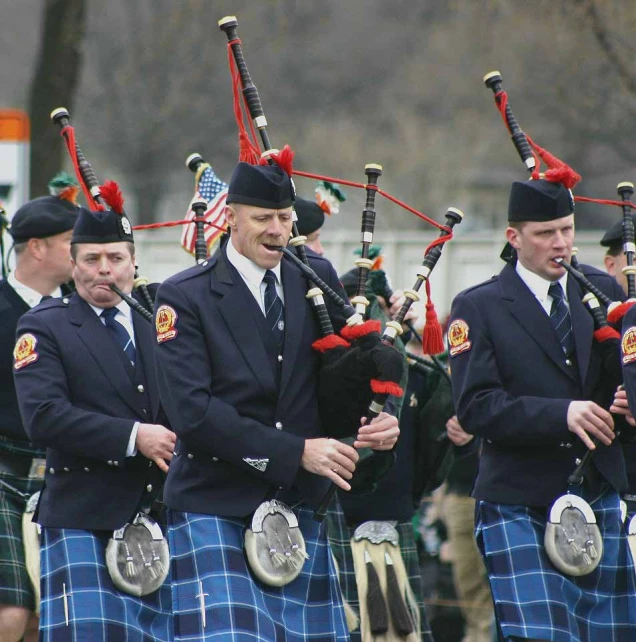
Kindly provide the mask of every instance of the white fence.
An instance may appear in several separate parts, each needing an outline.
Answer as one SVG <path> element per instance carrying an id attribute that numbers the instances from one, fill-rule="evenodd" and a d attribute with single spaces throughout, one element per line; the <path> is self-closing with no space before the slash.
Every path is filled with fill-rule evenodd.
<path id="1" fill-rule="evenodd" d="M 441 258 L 431 277 L 432 297 L 441 319 L 449 312 L 453 297 L 463 289 L 488 279 L 499 271 L 503 265 L 499 255 L 505 242 L 503 231 L 490 234 L 460 234 L 444 247 Z M 168 229 L 136 232 L 136 243 L 140 273 L 154 281 L 161 281 L 179 271 L 194 265 L 194 259 L 179 246 L 180 227 Z M 425 247 L 437 234 L 426 235 L 420 232 L 382 232 L 376 240 L 382 245 L 384 257 L 384 268 L 389 276 L 394 289 L 411 288 L 415 281 L 417 267 L 421 264 Z M 353 267 L 354 250 L 360 246 L 359 233 L 354 231 L 323 231 L 321 238 L 327 255 L 340 275 Z M 598 243 L 604 231 L 577 232 L 576 244 L 579 249 L 579 261 L 603 269 L 603 249 Z"/>

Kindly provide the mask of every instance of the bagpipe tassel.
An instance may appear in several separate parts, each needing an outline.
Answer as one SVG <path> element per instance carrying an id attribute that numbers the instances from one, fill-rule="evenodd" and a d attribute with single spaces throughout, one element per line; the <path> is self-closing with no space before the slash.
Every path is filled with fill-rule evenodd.
<path id="1" fill-rule="evenodd" d="M 431 299 L 430 286 L 428 278 L 425 283 L 427 299 L 426 306 L 426 322 L 423 331 L 422 345 L 424 354 L 431 355 L 442 354 L 445 349 L 442 330 L 434 305 Z"/>
<path id="2" fill-rule="evenodd" d="M 387 579 L 387 599 L 392 622 L 394 628 L 400 637 L 405 637 L 414 631 L 413 623 L 406 606 L 404 598 L 400 590 L 395 568 L 391 556 L 385 552 L 386 571 Z"/>
<path id="3" fill-rule="evenodd" d="M 370 632 L 374 635 L 378 635 L 385 634 L 388 630 L 388 613 L 378 574 L 367 551 L 365 551 L 364 555 L 367 574 L 367 587 L 366 604 L 369 618 Z"/>

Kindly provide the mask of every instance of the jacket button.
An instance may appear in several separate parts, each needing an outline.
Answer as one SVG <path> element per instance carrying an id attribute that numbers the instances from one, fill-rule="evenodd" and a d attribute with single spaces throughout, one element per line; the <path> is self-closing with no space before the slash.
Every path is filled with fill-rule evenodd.
<path id="1" fill-rule="evenodd" d="M 277 422 L 276 422 L 275 426 L 277 430 L 281 430 L 283 428 L 283 424 L 279 421 Z"/>
<path id="2" fill-rule="evenodd" d="M 113 465 L 113 461 L 112 460 L 108 460 L 107 463 L 110 467 L 111 466 Z"/>
<path id="3" fill-rule="evenodd" d="M 137 387 L 137 389 L 139 393 L 143 393 L 145 390 L 144 386 L 141 384 L 140 383 Z"/>
<path id="4" fill-rule="evenodd" d="M 188 453 L 187 455 L 188 459 L 193 459 L 194 457 L 195 456 L 191 453 Z"/>
<path id="5" fill-rule="evenodd" d="M 147 408 L 146 410 L 144 407 L 143 412 L 143 414 L 146 415 L 148 414 Z"/>
<path id="6" fill-rule="evenodd" d="M 148 484 L 146 487 L 146 491 L 150 493 L 151 491 L 152 493 L 153 488 L 152 484 Z"/>
<path id="7" fill-rule="evenodd" d="M 572 361 L 570 359 L 566 359 L 565 363 L 566 363 L 567 366 L 572 366 Z"/>
<path id="8" fill-rule="evenodd" d="M 572 447 L 572 443 L 571 442 L 567 442 L 565 445 L 566 448 L 570 448 Z"/>
<path id="9" fill-rule="evenodd" d="M 49 473 L 53 475 L 54 473 L 55 475 L 55 470 L 52 466 L 50 469 L 49 467 Z"/>
<path id="10" fill-rule="evenodd" d="M 212 457 L 212 461 L 214 462 L 218 462 L 219 460 L 219 458 L 217 457 Z"/>
<path id="11" fill-rule="evenodd" d="M 574 463 L 578 466 L 579 464 L 580 466 L 581 460 L 580 458 L 576 458 Z"/>
<path id="12" fill-rule="evenodd" d="M 88 467 L 84 467 L 84 471 L 86 472 L 90 472 L 90 468 Z"/>
<path id="13" fill-rule="evenodd" d="M 65 304 L 69 304 L 69 299 L 67 298 L 63 298 L 62 301 Z"/>
<path id="14" fill-rule="evenodd" d="M 113 461 L 113 465 L 116 467 L 119 466 L 119 462 L 117 461 Z"/>
<path id="15" fill-rule="evenodd" d="M 67 467 L 65 467 L 63 468 L 64 472 L 70 472 L 70 469 Z"/>
<path id="16" fill-rule="evenodd" d="M 278 355 L 277 360 L 278 358 L 278 362 L 282 362 L 283 361 L 283 357 L 282 355 Z"/>

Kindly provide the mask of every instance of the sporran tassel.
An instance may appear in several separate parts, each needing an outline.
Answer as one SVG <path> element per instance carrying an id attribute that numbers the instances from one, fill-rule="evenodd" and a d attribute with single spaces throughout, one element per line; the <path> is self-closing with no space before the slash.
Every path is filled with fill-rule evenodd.
<path id="1" fill-rule="evenodd" d="M 387 578 L 387 599 L 393 625 L 396 631 L 401 637 L 405 637 L 414 631 L 414 627 L 401 592 L 392 559 L 388 553 L 385 553 L 386 570 Z"/>
<path id="2" fill-rule="evenodd" d="M 136 576 L 136 569 L 134 564 L 134 560 L 130 552 L 128 545 L 124 542 L 126 553 L 126 573 L 127 577 L 131 578 Z"/>
<path id="3" fill-rule="evenodd" d="M 366 550 L 364 555 L 368 581 L 366 603 L 369 618 L 370 630 L 373 635 L 380 635 L 388 632 L 388 613 L 381 587 L 379 577 L 369 554 Z"/>

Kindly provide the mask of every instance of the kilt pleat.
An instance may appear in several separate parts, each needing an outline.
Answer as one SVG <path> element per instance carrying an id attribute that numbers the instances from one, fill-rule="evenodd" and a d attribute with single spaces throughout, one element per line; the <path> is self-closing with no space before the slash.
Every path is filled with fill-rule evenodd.
<path id="1" fill-rule="evenodd" d="M 548 640 L 555 642 L 631 642 L 636 639 L 636 576 L 633 562 L 620 517 L 619 498 L 615 492 L 607 491 L 591 505 L 604 541 L 604 552 L 599 566 L 590 574 L 578 577 L 567 576 L 556 570 L 544 550 L 545 510 L 479 501 L 476 507 L 476 539 L 488 570 L 498 625 L 505 640 L 512 637 Z"/>
<path id="2" fill-rule="evenodd" d="M 352 607 L 358 615 L 360 611 L 358 592 L 356 583 L 354 562 L 350 544 L 355 528 L 347 526 L 345 516 L 338 501 L 333 501 L 327 514 L 327 523 L 329 542 L 338 566 L 339 580 L 344 598 Z M 418 605 L 420 618 L 421 636 L 423 642 L 433 642 L 433 637 L 424 606 L 421 573 L 413 526 L 411 522 L 397 523 L 397 527 L 402 556 L 410 584 Z M 359 642 L 361 638 L 359 628 L 350 633 L 351 642 Z"/>
<path id="3" fill-rule="evenodd" d="M 283 642 L 343 642 L 349 640 L 341 597 L 323 526 L 314 521 L 308 508 L 295 509 L 309 556 L 299 576 L 285 587 L 266 586 L 252 575 L 243 551 L 245 520 L 174 511 L 168 511 L 169 537 L 172 564 L 175 640 L 181 642 L 193 640 Z"/>
<path id="4" fill-rule="evenodd" d="M 25 507 L 25 500 L 0 486 L 0 604 L 23 607 L 33 611 L 35 607 L 33 588 L 27 572 L 24 549 L 22 530 L 22 519 Z M 0 478 L 21 492 L 31 495 L 42 488 L 42 480 L 23 478 L 0 474 Z"/>
<path id="5" fill-rule="evenodd" d="M 115 640 L 119 642 L 168 642 L 173 639 L 171 607 L 170 576 L 158 590 L 148 596 L 138 597 L 127 594 L 114 587 L 105 565 L 105 548 L 109 535 L 71 529 L 43 528 L 41 557 L 42 575 L 41 585 L 42 593 L 40 628 L 40 642 L 68 642 L 87 641 L 96 642 Z M 68 626 L 66 622 L 65 602 L 68 612 Z"/>

